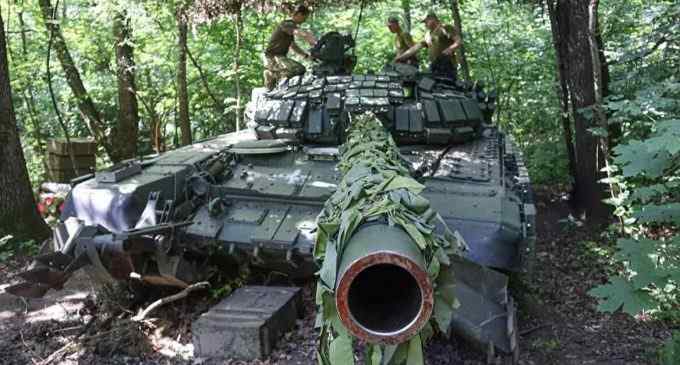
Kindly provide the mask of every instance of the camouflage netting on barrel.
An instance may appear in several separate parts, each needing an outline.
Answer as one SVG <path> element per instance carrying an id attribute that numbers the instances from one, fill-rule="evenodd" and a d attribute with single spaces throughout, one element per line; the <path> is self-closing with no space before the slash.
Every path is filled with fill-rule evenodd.
<path id="1" fill-rule="evenodd" d="M 419 194 L 425 187 L 413 178 L 392 137 L 374 115 L 368 113 L 353 118 L 346 142 L 341 148 L 341 158 L 337 167 L 343 176 L 337 190 L 327 202 L 318 218 L 318 229 L 314 255 L 320 266 L 316 300 L 318 307 L 317 326 L 321 328 L 318 355 L 321 364 L 344 365 L 354 363 L 353 344 L 356 338 L 366 343 L 366 364 L 378 364 L 423 363 L 422 347 L 424 342 L 437 331 L 447 332 L 453 311 L 458 304 L 453 291 L 452 270 L 439 270 L 444 266 L 450 265 L 450 255 L 458 255 L 465 245 L 458 232 L 451 232 L 438 214 L 430 206 L 430 202 Z"/>

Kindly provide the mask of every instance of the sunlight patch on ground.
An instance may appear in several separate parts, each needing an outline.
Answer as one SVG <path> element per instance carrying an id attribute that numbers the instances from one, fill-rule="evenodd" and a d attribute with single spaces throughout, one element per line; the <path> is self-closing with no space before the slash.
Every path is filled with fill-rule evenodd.
<path id="1" fill-rule="evenodd" d="M 83 306 L 87 298 L 92 296 L 91 287 L 88 276 L 81 272 L 77 272 L 67 284 L 63 290 L 56 291 L 51 289 L 44 298 L 34 299 L 23 299 L 4 292 L 4 289 L 11 284 L 3 284 L 0 288 L 0 320 L 4 321 L 8 321 L 14 318 L 20 320 L 24 323 L 34 323 L 53 320 L 60 321 L 66 321 L 71 317 L 76 316 L 78 312 Z"/>

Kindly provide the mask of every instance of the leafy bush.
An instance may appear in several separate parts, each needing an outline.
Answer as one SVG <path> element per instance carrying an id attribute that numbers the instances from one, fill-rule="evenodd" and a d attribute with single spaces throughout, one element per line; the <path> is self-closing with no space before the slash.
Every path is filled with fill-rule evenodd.
<path id="1" fill-rule="evenodd" d="M 616 206 L 615 214 L 620 216 L 625 225 L 627 237 L 619 239 L 617 243 L 618 251 L 614 257 L 625 266 L 622 275 L 611 278 L 610 283 L 591 290 L 592 294 L 602 299 L 599 309 L 606 311 L 616 311 L 621 305 L 626 313 L 635 314 L 643 310 L 655 309 L 663 299 L 676 292 L 680 277 L 680 235 L 675 234 L 680 220 L 680 140 L 680 120 L 672 119 L 664 119 L 655 123 L 649 137 L 643 140 L 633 139 L 626 143 L 615 148 L 615 165 L 610 168 L 616 175 L 608 180 L 617 186 L 620 192 L 611 202 Z"/>
<path id="2" fill-rule="evenodd" d="M 680 278 L 680 236 L 677 231 L 680 224 L 680 118 L 680 83 L 673 65 L 680 65 L 680 26 L 672 21 L 680 15 L 680 4 L 674 4 L 661 9 L 653 20 L 654 28 L 644 38 L 651 39 L 657 38 L 667 46 L 632 65 L 624 64 L 625 69 L 614 84 L 620 87 L 621 94 L 610 97 L 607 106 L 611 115 L 610 121 L 623 125 L 625 142 L 614 149 L 614 164 L 608 169 L 612 176 L 605 181 L 613 186 L 617 194 L 609 202 L 615 206 L 615 214 L 621 219 L 625 236 L 617 241 L 618 252 L 613 257 L 623 265 L 623 271 L 611 278 L 609 283 L 593 289 L 590 293 L 600 299 L 599 310 L 613 312 L 622 307 L 623 311 L 632 315 L 644 310 L 656 310 L 670 306 L 678 301 Z M 635 50 L 629 55 L 624 55 L 623 59 L 632 59 L 641 51 Z M 649 72 L 640 72 L 641 68 Z"/>
<path id="3" fill-rule="evenodd" d="M 39 245 L 33 240 L 16 240 L 13 236 L 9 235 L 4 237 L 0 237 L 0 261 L 5 261 L 12 257 L 17 253 L 21 252 L 20 253 L 28 255 L 34 255 L 38 253 Z"/>
<path id="4" fill-rule="evenodd" d="M 680 331 L 674 331 L 672 336 L 662 347 L 659 351 L 658 358 L 660 365 L 673 365 L 680 364 Z"/>

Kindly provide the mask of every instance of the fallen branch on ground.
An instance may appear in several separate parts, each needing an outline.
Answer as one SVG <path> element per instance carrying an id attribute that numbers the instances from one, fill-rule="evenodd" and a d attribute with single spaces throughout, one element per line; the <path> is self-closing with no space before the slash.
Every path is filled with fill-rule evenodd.
<path id="1" fill-rule="evenodd" d="M 552 327 L 552 324 L 543 324 L 525 330 L 519 333 L 520 337 L 526 336 L 527 335 L 535 331 L 548 327 Z"/>
<path id="2" fill-rule="evenodd" d="M 159 299 L 150 305 L 133 318 L 131 318 L 132 321 L 139 322 L 145 319 L 145 318 L 150 312 L 163 305 L 187 297 L 189 293 L 195 290 L 208 288 L 211 285 L 207 282 L 201 282 L 190 285 L 181 291 L 173 295 Z"/>
<path id="3" fill-rule="evenodd" d="M 24 339 L 23 332 L 20 330 L 19 332 L 22 343 L 33 355 L 34 356 L 42 361 L 44 360 L 37 354 L 35 352 L 32 348 L 28 346 Z M 31 359 L 34 364 L 38 363 L 32 358 L 33 359 Z"/>
<path id="4" fill-rule="evenodd" d="M 61 358 L 70 348 L 75 346 L 79 344 L 78 340 L 80 336 L 79 336 L 74 339 L 57 350 L 50 355 L 44 360 L 39 363 L 39 365 L 46 365 L 56 360 Z M 101 338 L 110 335 L 116 331 L 114 330 L 108 330 L 110 331 L 101 332 L 91 336 L 87 336 L 82 338 L 82 343 L 89 341 Z"/>
<path id="5" fill-rule="evenodd" d="M 50 355 L 44 360 L 39 363 L 39 365 L 46 365 L 57 359 L 62 357 L 65 352 L 71 348 L 71 347 L 76 345 L 77 343 L 72 341 L 68 343 Z"/>

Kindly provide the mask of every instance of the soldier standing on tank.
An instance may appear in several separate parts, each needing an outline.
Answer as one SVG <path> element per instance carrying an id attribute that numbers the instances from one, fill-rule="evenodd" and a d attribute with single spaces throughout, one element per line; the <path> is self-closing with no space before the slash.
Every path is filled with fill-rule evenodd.
<path id="1" fill-rule="evenodd" d="M 394 16 L 390 16 L 387 21 L 388 28 L 391 33 L 395 34 L 395 42 L 396 56 L 399 57 L 400 56 L 414 46 L 414 42 L 410 34 L 402 29 L 398 18 Z M 397 62 L 407 64 L 418 67 L 418 60 L 415 54 L 411 56 Z"/>
<path id="2" fill-rule="evenodd" d="M 306 59 L 311 59 L 310 54 L 301 49 L 295 42 L 295 38 L 299 36 L 305 40 L 312 46 L 317 42 L 314 36 L 309 33 L 299 29 L 299 25 L 305 22 L 310 12 L 306 6 L 298 4 L 295 8 L 290 19 L 284 21 L 278 25 L 272 34 L 264 53 L 264 65 L 265 69 L 264 74 L 265 87 L 270 90 L 274 87 L 280 78 L 287 78 L 304 74 L 306 70 L 302 64 L 288 57 L 288 53 L 291 48 L 296 53 Z"/>
<path id="3" fill-rule="evenodd" d="M 435 13 L 430 12 L 423 20 L 428 31 L 424 40 L 416 44 L 399 56 L 395 57 L 395 62 L 400 62 L 414 55 L 422 48 L 428 48 L 428 57 L 430 64 L 430 70 L 434 75 L 445 76 L 456 80 L 457 74 L 455 52 L 462 44 L 462 40 L 460 36 L 452 25 L 442 24 Z"/>

